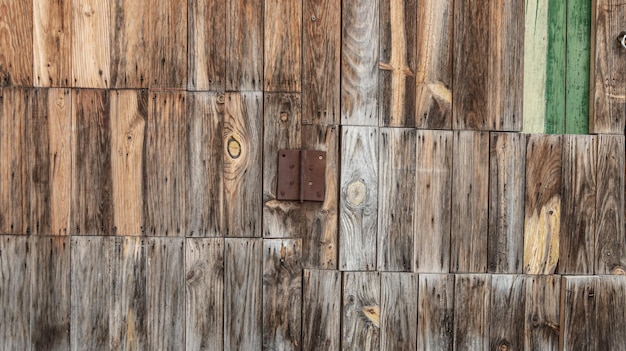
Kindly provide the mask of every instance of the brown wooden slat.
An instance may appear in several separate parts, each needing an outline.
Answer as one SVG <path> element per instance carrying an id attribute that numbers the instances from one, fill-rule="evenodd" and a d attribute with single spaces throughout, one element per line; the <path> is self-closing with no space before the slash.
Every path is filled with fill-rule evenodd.
<path id="1" fill-rule="evenodd" d="M 525 284 L 525 277 L 522 275 L 492 275 L 491 284 L 489 316 L 489 350 L 523 350 L 525 347 L 524 342 L 525 330 L 524 326 L 525 318 L 525 301 L 526 297 Z"/>
<path id="2" fill-rule="evenodd" d="M 276 92 L 300 92 L 302 76 L 302 14 L 303 8 L 302 1 L 284 0 L 265 0 L 264 7 L 264 90 Z"/>
<path id="3" fill-rule="evenodd" d="M 33 80 L 34 86 L 43 87 L 71 87 L 71 29 L 72 1 L 33 0 Z"/>
<path id="4" fill-rule="evenodd" d="M 418 311 L 418 325 L 417 350 L 423 351 L 438 350 L 447 350 L 451 351 L 453 347 L 454 302 L 455 298 L 454 292 L 455 276 L 447 274 L 419 274 Z"/>
<path id="5" fill-rule="evenodd" d="M 378 272 L 345 272 L 343 275 L 342 290 L 343 294 L 342 319 L 342 329 L 341 340 L 342 350 L 378 350 L 380 346 L 380 276 Z"/>
<path id="6" fill-rule="evenodd" d="M 263 89 L 263 25 L 263 6 L 264 0 L 229 0 L 229 6 L 226 19 L 227 35 L 226 48 L 227 52 L 226 91 L 259 91 Z"/>
<path id="7" fill-rule="evenodd" d="M 111 87 L 120 88 L 147 88 L 150 81 L 148 74 L 150 61 L 145 58 L 155 53 L 149 50 L 150 23 L 149 18 L 149 3 L 145 1 L 123 0 L 111 0 L 111 31 L 110 35 L 111 65 L 110 73 L 111 77 Z"/>
<path id="8" fill-rule="evenodd" d="M 0 57 L 0 87 L 5 86 L 33 86 L 33 1 L 0 0 L 0 27 L 2 31 L 0 42 L 0 50 L 3 54 Z"/>
<path id="9" fill-rule="evenodd" d="M 149 44 L 149 71 L 150 87 L 161 88 L 179 88 L 183 89 L 187 87 L 187 9 L 186 1 L 182 3 L 178 0 L 148 0 L 147 4 L 149 24 L 148 40 Z"/>
<path id="10" fill-rule="evenodd" d="M 489 333 L 490 295 L 492 275 L 484 274 L 457 274 L 455 278 L 454 322 L 454 350 L 489 350 L 489 345 L 488 339 Z"/>
<path id="11" fill-rule="evenodd" d="M 525 322 L 524 327 L 525 333 L 524 350 L 541 350 L 554 351 L 559 350 L 560 310 L 560 294 L 561 280 L 560 276 L 552 275 L 534 275 L 532 276 L 526 276 L 525 311 Z"/>
<path id="12" fill-rule="evenodd" d="M 340 345 L 341 317 L 340 313 L 341 305 L 341 272 L 334 270 L 309 270 L 305 269 L 303 273 L 302 324 L 302 351 L 313 351 L 322 348 L 329 351 L 338 351 Z"/>
<path id="13" fill-rule="evenodd" d="M 3 312 L 0 318 L 0 347 L 5 350 L 24 350 L 31 348 L 30 308 L 31 300 L 31 266 L 29 249 L 30 239 L 24 236 L 1 236 L 0 241 L 0 307 Z"/>
<path id="14" fill-rule="evenodd" d="M 596 350 L 595 342 L 599 332 L 596 317 L 596 307 L 598 296 L 602 293 L 596 289 L 597 280 L 601 278 L 591 276 L 564 276 L 562 279 L 561 291 L 560 334 L 559 350 Z"/>
<path id="15" fill-rule="evenodd" d="M 626 346 L 626 307 L 622 302 L 626 293 L 626 280 L 624 276 L 605 276 L 599 278 L 596 282 L 596 289 L 598 296 L 596 300 L 596 312 L 595 319 L 597 322 L 597 329 L 598 333 L 594 336 L 596 343 L 595 350 L 617 350 Z"/>
<path id="16" fill-rule="evenodd" d="M 417 346 L 417 329 L 418 321 L 417 317 L 418 287 L 418 278 L 417 274 L 411 273 L 389 273 L 385 272 L 380 275 L 381 282 L 380 331 L 380 350 L 398 350 L 415 351 Z"/>
<path id="17" fill-rule="evenodd" d="M 225 89 L 227 55 L 227 31 L 226 22 L 229 0 L 188 0 L 188 83 L 187 88 L 191 90 L 214 91 L 221 91 Z"/>
<path id="18" fill-rule="evenodd" d="M 111 58 L 110 50 L 111 6 L 111 0 L 71 0 L 72 7 L 71 28 L 72 51 L 71 55 L 72 73 L 72 87 L 89 88 L 107 88 L 111 86 L 110 74 Z"/>

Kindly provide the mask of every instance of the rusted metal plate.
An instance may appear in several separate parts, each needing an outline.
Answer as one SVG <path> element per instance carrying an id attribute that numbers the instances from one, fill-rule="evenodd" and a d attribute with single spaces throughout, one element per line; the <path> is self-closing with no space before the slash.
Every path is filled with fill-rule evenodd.
<path id="1" fill-rule="evenodd" d="M 279 200 L 300 200 L 300 166 L 301 162 L 300 157 L 300 150 L 288 150 L 284 149 L 279 151 L 278 156 L 277 198 Z"/>
<path id="2" fill-rule="evenodd" d="M 325 196 L 326 153 L 322 151 L 302 150 L 294 150 L 283 149 L 278 152 L 277 200 L 323 201 Z"/>

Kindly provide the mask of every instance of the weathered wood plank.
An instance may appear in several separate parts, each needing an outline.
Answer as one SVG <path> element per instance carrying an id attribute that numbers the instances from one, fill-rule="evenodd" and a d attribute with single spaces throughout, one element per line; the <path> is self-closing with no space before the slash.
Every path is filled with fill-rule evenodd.
<path id="1" fill-rule="evenodd" d="M 525 290 L 525 322 L 524 327 L 525 333 L 524 350 L 530 351 L 533 350 L 559 350 L 560 308 L 560 294 L 561 280 L 560 276 L 550 275 L 535 275 L 526 277 Z"/>
<path id="2" fill-rule="evenodd" d="M 0 307 L 3 312 L 0 318 L 0 347 L 5 350 L 26 350 L 31 348 L 30 306 L 31 302 L 31 278 L 32 272 L 31 267 L 30 238 L 23 236 L 1 236 L 0 241 Z"/>
<path id="3" fill-rule="evenodd" d="M 340 120 L 340 92 L 341 76 L 340 72 L 341 62 L 340 52 L 341 48 L 341 0 L 303 0 L 303 23 L 302 46 L 303 53 L 302 82 L 302 106 L 303 110 L 302 117 L 303 124 L 317 124 L 326 125 L 338 124 Z"/>
<path id="4" fill-rule="evenodd" d="M 225 235 L 239 237 L 260 237 L 262 233 L 262 158 L 263 99 L 262 93 L 228 93 L 225 98 L 225 109 L 223 131 L 222 130 L 224 173 L 224 213 Z"/>
<path id="5" fill-rule="evenodd" d="M 416 168 L 415 226 L 414 232 L 415 254 L 415 270 L 419 272 L 431 272 L 444 273 L 450 270 L 451 211 L 453 146 L 454 135 L 452 131 L 418 130 L 417 135 Z"/>
<path id="6" fill-rule="evenodd" d="M 178 0 L 151 0 L 147 2 L 149 26 L 148 41 L 149 53 L 149 69 L 148 74 L 151 88 L 187 88 L 187 82 L 187 9 L 187 4 Z"/>
<path id="7" fill-rule="evenodd" d="M 625 177 L 626 173 L 624 152 L 625 148 L 624 136 L 619 135 L 598 135 L 597 158 L 596 216 L 594 264 L 595 274 L 624 274 L 626 270 L 626 244 L 624 220 L 625 208 Z"/>
<path id="8" fill-rule="evenodd" d="M 526 148 L 526 138 L 525 134 L 507 133 L 490 133 L 489 224 L 488 247 L 488 273 L 522 273 L 523 249 L 524 199 Z"/>
<path id="9" fill-rule="evenodd" d="M 555 272 L 559 256 L 559 245 L 561 233 L 560 227 L 561 215 L 561 170 L 562 136 L 556 135 L 530 135 L 527 139 L 526 166 L 525 213 L 524 232 L 524 255 L 523 262 L 525 274 L 551 274 Z"/>
<path id="10" fill-rule="evenodd" d="M 488 217 L 489 175 L 487 171 L 489 167 L 489 134 L 485 132 L 455 131 L 452 184 L 451 215 L 451 258 L 450 268 L 452 272 L 486 272 L 487 266 L 488 247 L 486 237 L 488 233 Z"/>
<path id="11" fill-rule="evenodd" d="M 377 211 L 378 201 L 378 129 L 374 127 L 342 127 L 341 156 L 340 224 L 339 243 L 339 266 L 341 270 L 376 270 Z"/>
<path id="12" fill-rule="evenodd" d="M 343 3 L 342 12 L 342 39 L 341 62 L 341 123 L 348 125 L 378 125 L 379 121 L 378 114 L 378 83 L 379 49 L 379 0 L 357 0 Z"/>
<path id="13" fill-rule="evenodd" d="M 594 249 L 596 218 L 596 167 L 597 145 L 595 136 L 583 135 L 563 135 L 562 164 L 562 192 L 561 232 L 559 250 L 559 260 L 557 272 L 561 274 L 593 274 L 594 268 Z"/>
<path id="14" fill-rule="evenodd" d="M 626 291 L 626 281 L 624 276 L 605 276 L 599 278 L 596 282 L 596 291 L 598 295 L 596 302 L 596 312 L 595 319 L 597 322 L 597 328 L 598 334 L 594 335 L 596 343 L 595 350 L 617 350 L 626 346 L 626 307 L 623 302 Z"/>
<path id="15" fill-rule="evenodd" d="M 283 149 L 301 149 L 301 102 L 299 94 L 287 93 L 264 93 L 263 140 L 263 237 L 302 237 L 301 203 L 297 201 L 291 201 L 277 200 L 278 150 Z"/>
<path id="16" fill-rule="evenodd" d="M 263 20 L 263 6 L 264 0 L 229 0 L 228 14 L 226 18 L 227 36 L 226 48 L 227 52 L 226 91 L 259 91 L 263 89 L 263 39 L 263 31 L 264 27 Z"/>
<path id="17" fill-rule="evenodd" d="M 72 7 L 71 26 L 71 32 L 72 50 L 71 54 L 72 74 L 72 87 L 91 88 L 108 88 L 111 84 L 110 76 L 111 56 L 110 52 L 111 6 L 111 0 L 71 0 Z"/>
<path id="18" fill-rule="evenodd" d="M 560 333 L 559 350 L 596 350 L 596 339 L 599 331 L 596 316 L 596 305 L 598 297 L 601 293 L 596 288 L 597 281 L 602 278 L 591 276 L 564 276 L 562 279 L 561 292 Z M 608 316 L 600 316 L 604 319 Z"/>
<path id="19" fill-rule="evenodd" d="M 224 350 L 262 350 L 262 290 L 262 279 L 263 245 L 261 239 L 225 238 L 224 309 L 225 328 L 224 333 Z"/>
<path id="20" fill-rule="evenodd" d="M 303 8 L 302 1 L 284 0 L 265 0 L 264 7 L 264 90 L 276 92 L 300 92 L 302 76 L 302 14 Z"/>
<path id="21" fill-rule="evenodd" d="M 493 275 L 491 281 L 489 324 L 489 350 L 523 350 L 525 331 L 524 327 L 525 319 L 525 301 L 526 297 L 525 284 L 525 277 L 522 275 Z"/>
<path id="22" fill-rule="evenodd" d="M 263 350 L 300 350 L 302 345 L 301 337 L 302 315 L 302 267 L 301 263 L 302 247 L 300 239 L 265 239 L 263 243 Z"/>
<path id="23" fill-rule="evenodd" d="M 444 274 L 420 274 L 418 288 L 418 321 L 417 350 L 423 351 L 438 350 L 449 351 L 453 350 L 454 293 L 454 287 L 455 279 L 454 275 Z"/>
<path id="24" fill-rule="evenodd" d="M 342 314 L 342 332 L 341 336 L 342 340 L 342 350 L 380 350 L 380 277 L 378 272 L 344 272 L 342 286 L 343 299 Z"/>
<path id="25" fill-rule="evenodd" d="M 187 107 L 185 92 L 164 91 L 158 92 L 150 92 L 146 133 L 144 163 L 144 216 L 145 220 L 144 231 L 147 235 L 158 236 L 184 236 L 186 232 L 186 226 L 188 167 L 188 143 L 187 128 L 185 124 Z"/>
<path id="26" fill-rule="evenodd" d="M 523 133 L 545 133 L 546 111 L 546 78 L 547 74 L 546 70 L 548 39 L 548 33 L 547 29 L 548 23 L 548 1 L 542 0 L 527 0 L 525 14 L 524 56 L 523 119 Z"/>
<path id="27" fill-rule="evenodd" d="M 549 0 L 547 6 L 548 6 L 547 21 L 547 29 L 546 34 L 548 42 L 546 53 L 546 58 L 545 107 L 545 130 L 540 132 L 550 133 L 565 133 L 566 95 L 566 67 L 567 27 L 566 2 L 557 0 Z"/>
<path id="28" fill-rule="evenodd" d="M 379 175 L 378 222 L 377 269 L 381 271 L 402 271 L 409 272 L 413 271 L 414 257 L 414 222 L 416 187 L 416 130 L 400 128 L 381 128 L 379 144 Z"/>
<path id="29" fill-rule="evenodd" d="M 338 351 L 340 346 L 341 318 L 340 310 L 341 308 L 341 272 L 334 270 L 311 270 L 305 269 L 303 273 L 302 322 L 302 351 L 313 351 L 322 348 L 329 351 Z"/>
<path id="30" fill-rule="evenodd" d="M 417 34 L 416 99 L 416 112 L 415 123 L 418 128 L 433 129 L 450 129 L 452 125 L 452 93 L 453 61 L 453 31 L 454 25 L 453 0 L 419 0 L 417 10 Z"/>
<path id="31" fill-rule="evenodd" d="M 45 0 L 33 0 L 33 80 L 34 86 L 43 87 L 69 87 L 71 83 L 71 27 L 72 5 L 71 1 Z"/>
<path id="32" fill-rule="evenodd" d="M 187 89 L 191 90 L 212 91 L 221 91 L 225 90 L 227 54 L 226 44 L 227 40 L 227 32 L 226 21 L 228 13 L 229 0 L 188 0 L 188 82 Z"/>
<path id="33" fill-rule="evenodd" d="M 72 191 L 70 225 L 70 234 L 75 235 L 113 235 L 113 209 L 111 146 L 110 102 L 110 92 L 106 90 L 89 90 L 85 89 L 72 91 L 72 176 Z"/>
<path id="34" fill-rule="evenodd" d="M 455 276 L 455 280 L 454 321 L 454 350 L 489 350 L 489 338 L 490 293 L 492 276 L 484 274 L 460 274 Z"/>
<path id="35" fill-rule="evenodd" d="M 417 317 L 418 289 L 418 278 L 417 274 L 411 273 L 381 273 L 381 290 L 380 323 L 381 327 L 380 336 L 381 341 L 380 350 L 400 350 L 415 351 L 417 346 L 417 327 L 418 321 Z"/>
<path id="36" fill-rule="evenodd" d="M 33 1 L 24 1 L 2 0 L 0 4 L 0 50 L 3 54 L 0 57 L 0 86 L 33 86 Z"/>
<path id="37" fill-rule="evenodd" d="M 145 59 L 155 53 L 149 50 L 150 23 L 149 18 L 149 3 L 144 1 L 122 0 L 111 0 L 111 45 L 111 71 L 111 87 L 120 88 L 147 88 L 150 81 L 148 74 L 150 61 Z"/>

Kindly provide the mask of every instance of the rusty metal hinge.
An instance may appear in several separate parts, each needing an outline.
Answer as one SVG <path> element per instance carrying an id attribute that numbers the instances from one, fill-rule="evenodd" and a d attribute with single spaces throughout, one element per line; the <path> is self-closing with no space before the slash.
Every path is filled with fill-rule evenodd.
<path id="1" fill-rule="evenodd" d="M 325 195 L 326 152 L 310 150 L 294 150 L 283 149 L 278 152 L 277 200 L 308 201 L 324 201 Z"/>

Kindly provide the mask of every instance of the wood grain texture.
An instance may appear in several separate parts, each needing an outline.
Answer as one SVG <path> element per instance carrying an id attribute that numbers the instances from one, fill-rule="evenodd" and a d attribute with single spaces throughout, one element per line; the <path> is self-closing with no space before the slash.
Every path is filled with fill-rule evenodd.
<path id="1" fill-rule="evenodd" d="M 341 308 L 341 272 L 334 270 L 312 270 L 304 269 L 303 275 L 302 316 L 302 351 L 309 351 L 317 350 L 320 348 L 331 351 L 338 351 L 340 346 L 341 318 L 340 310 Z"/>
<path id="2" fill-rule="evenodd" d="M 451 212 L 453 147 L 454 135 L 452 131 L 418 130 L 417 134 L 416 165 L 416 191 L 414 220 L 415 224 L 414 235 L 415 270 L 419 272 L 444 273 L 449 272 L 450 268 Z"/>
<path id="3" fill-rule="evenodd" d="M 225 90 L 226 76 L 227 52 L 226 44 L 227 40 L 227 30 L 226 23 L 229 1 L 225 0 L 189 0 L 188 5 L 188 81 L 187 89 L 205 91 L 221 91 Z"/>
<path id="4" fill-rule="evenodd" d="M 489 350 L 489 343 L 488 339 L 489 335 L 490 295 L 492 275 L 483 274 L 460 274 L 455 275 L 454 320 L 454 350 Z"/>
<path id="5" fill-rule="evenodd" d="M 71 83 L 71 27 L 72 5 L 71 1 L 47 0 L 33 0 L 33 82 L 36 87 L 69 87 Z"/>
<path id="6" fill-rule="evenodd" d="M 22 350 L 31 348 L 30 306 L 31 302 L 31 277 L 32 273 L 30 255 L 30 238 L 23 236 L 1 236 L 0 241 L 0 307 L 3 312 L 0 318 L 0 348 L 7 350 Z"/>
<path id="7" fill-rule="evenodd" d="M 626 270 L 626 247 L 624 219 L 625 209 L 625 197 L 626 191 L 624 178 L 626 174 L 624 153 L 625 147 L 624 137 L 620 135 L 598 135 L 597 171 L 596 216 L 594 267 L 594 274 L 624 274 Z"/>
<path id="8" fill-rule="evenodd" d="M 223 149 L 222 130 L 224 114 L 224 95 L 212 92 L 205 93 L 187 93 L 187 130 L 189 141 L 188 159 L 189 165 L 188 200 L 187 204 L 188 208 L 187 236 L 198 237 L 224 236 L 224 212 L 223 199 L 224 195 L 223 168 Z"/>
<path id="9" fill-rule="evenodd" d="M 144 158 L 145 166 L 143 171 L 144 177 L 144 231 L 146 235 L 157 236 L 184 236 L 186 232 L 186 221 L 189 173 L 188 166 L 188 138 L 186 125 L 187 97 L 185 92 L 165 91 L 155 91 L 150 93 L 149 99 Z"/>
<path id="10" fill-rule="evenodd" d="M 70 235 L 113 235 L 113 204 L 112 183 L 111 140 L 110 107 L 110 93 L 106 90 L 84 90 L 72 90 L 72 151 L 72 186 L 70 228 Z"/>
<path id="11" fill-rule="evenodd" d="M 559 350 L 560 312 L 561 277 L 554 275 L 534 275 L 532 276 L 526 276 L 525 289 L 525 322 L 524 326 L 525 332 L 524 350 Z"/>
<path id="12" fill-rule="evenodd" d="M 562 136 L 556 135 L 530 135 L 527 139 L 526 166 L 525 213 L 524 232 L 524 255 L 523 262 L 525 274 L 553 274 L 556 269 L 560 252 L 559 247 L 561 232 L 560 228 L 561 218 L 561 172 Z"/>
<path id="13" fill-rule="evenodd" d="M 593 274 L 594 268 L 594 249 L 596 218 L 596 165 L 597 147 L 596 136 L 580 135 L 563 135 L 562 164 L 562 194 L 561 231 L 559 253 L 559 260 L 557 272 L 561 274 Z"/>
<path id="14" fill-rule="evenodd" d="M 301 263 L 302 251 L 301 239 L 264 239 L 263 245 L 263 350 L 300 350 L 302 346 L 301 336 L 302 320 L 302 267 Z"/>
<path id="15" fill-rule="evenodd" d="M 185 268 L 186 300 L 186 328 L 185 341 L 187 350 L 222 351 L 224 346 L 224 239 L 220 238 L 195 238 L 186 240 Z"/>
<path id="16" fill-rule="evenodd" d="M 414 222 L 416 187 L 416 130 L 401 128 L 381 128 L 379 140 L 379 191 L 378 206 L 377 267 L 378 271 L 400 271 L 409 272 L 413 271 L 414 257 Z"/>
<path id="17" fill-rule="evenodd" d="M 417 350 L 424 351 L 436 350 L 449 351 L 453 350 L 454 294 L 454 289 L 455 279 L 454 275 L 444 274 L 420 274 L 418 286 L 418 319 Z"/>
<path id="18" fill-rule="evenodd" d="M 596 307 L 597 301 L 602 292 L 596 289 L 596 285 L 599 279 L 598 277 L 580 276 L 564 276 L 562 279 L 561 292 L 561 322 L 559 350 L 596 350 L 595 339 L 599 332 L 596 317 Z"/>
<path id="19" fill-rule="evenodd" d="M 303 110 L 302 117 L 303 124 L 319 124 L 323 125 L 338 124 L 340 120 L 340 91 L 341 77 L 340 73 L 341 61 L 341 0 L 303 0 L 302 67 L 302 106 Z"/>
<path id="20" fill-rule="evenodd" d="M 226 41 L 227 58 L 226 75 L 226 91 L 263 91 L 263 69 L 264 37 L 263 8 L 264 0 L 229 0 L 228 13 L 226 19 L 227 34 Z"/>
<path id="21" fill-rule="evenodd" d="M 546 70 L 548 39 L 548 10 L 547 1 L 543 0 L 530 0 L 526 1 L 525 19 L 524 52 L 524 88 L 523 111 L 523 133 L 544 133 L 546 120 L 546 78 L 547 74 Z"/>
<path id="22" fill-rule="evenodd" d="M 24 1 L 2 0 L 0 3 L 0 53 L 0 86 L 33 86 L 33 1 Z"/>
<path id="23" fill-rule="evenodd" d="M 378 201 L 378 128 L 372 127 L 343 127 L 341 143 L 341 168 L 339 255 L 339 266 L 341 270 L 376 270 L 377 211 Z"/>
<path id="24" fill-rule="evenodd" d="M 513 133 L 490 133 L 489 218 L 488 255 L 488 273 L 522 273 L 523 253 L 524 198 L 526 149 L 526 135 Z"/>
<path id="25" fill-rule="evenodd" d="M 485 132 L 455 131 L 452 184 L 451 215 L 451 239 L 450 268 L 452 272 L 486 272 L 488 247 L 485 237 L 488 233 L 488 217 L 489 175 L 487 171 L 489 167 L 489 134 Z"/>
<path id="26" fill-rule="evenodd" d="M 150 81 L 149 72 L 149 65 L 150 61 L 145 58 L 154 51 L 149 51 L 150 28 L 149 13 L 149 2 L 128 0 L 111 0 L 111 31 L 110 35 L 111 65 L 110 71 L 111 87 L 120 88 L 147 88 Z"/>
<path id="27" fill-rule="evenodd" d="M 454 19 L 453 0 L 420 0 L 417 5 L 417 39 L 416 94 L 416 110 L 415 123 L 418 128 L 433 129 L 450 129 L 452 125 L 452 97 L 453 55 Z"/>
<path id="28" fill-rule="evenodd" d="M 264 93 L 263 129 L 263 237 L 283 237 L 287 238 L 302 237 L 302 217 L 301 203 L 297 201 L 291 201 L 277 200 L 278 150 L 283 149 L 301 149 L 301 103 L 300 94 L 286 93 Z"/>
<path id="29" fill-rule="evenodd" d="M 224 213 L 225 235 L 236 237 L 260 237 L 262 233 L 262 151 L 263 101 L 262 93 L 227 93 L 225 99 L 225 107 L 224 122 L 222 134 L 224 171 Z"/>
<path id="30" fill-rule="evenodd" d="M 225 328 L 224 333 L 224 350 L 262 350 L 262 312 L 263 272 L 262 268 L 263 256 L 263 244 L 261 239 L 225 238 L 224 309 Z"/>
<path id="31" fill-rule="evenodd" d="M 379 48 L 379 0 L 356 0 L 348 2 L 343 2 L 342 13 L 342 39 L 341 62 L 341 123 L 347 125 L 378 125 L 378 82 Z"/>
<path id="32" fill-rule="evenodd" d="M 110 39 L 111 17 L 111 0 L 71 0 L 72 7 L 71 26 L 71 36 L 72 46 L 71 53 L 72 75 L 71 81 L 72 87 L 89 88 L 107 88 L 111 86 L 110 74 L 111 58 Z"/>
<path id="33" fill-rule="evenodd" d="M 567 25 L 566 2 L 555 0 L 550 0 L 547 5 L 548 9 L 547 13 L 546 34 L 548 44 L 546 50 L 546 64 L 545 69 L 546 73 L 545 90 L 545 130 L 541 131 L 547 133 L 565 133 L 566 93 L 566 69 Z M 541 6 L 546 6 L 544 1 Z"/>
<path id="34" fill-rule="evenodd" d="M 380 344 L 380 276 L 378 272 L 344 272 L 342 286 L 343 297 L 342 316 L 342 332 L 341 336 L 342 340 L 342 350 L 380 350 Z"/>
<path id="35" fill-rule="evenodd" d="M 302 70 L 302 16 L 303 6 L 302 1 L 284 0 L 266 0 L 264 4 L 264 90 L 276 92 L 301 92 Z"/>
<path id="36" fill-rule="evenodd" d="M 148 18 L 149 22 L 148 45 L 150 51 L 148 76 L 150 80 L 149 88 L 187 88 L 187 36 L 187 4 L 178 0 L 150 0 L 147 2 Z"/>
<path id="37" fill-rule="evenodd" d="M 418 0 L 393 0 L 380 2 L 379 17 L 379 80 L 379 126 L 400 126 L 411 127 L 415 126 L 416 86 L 415 75 L 417 64 L 416 48 L 417 44 L 417 19 L 416 14 Z"/>
<path id="38" fill-rule="evenodd" d="M 626 292 L 626 281 L 624 276 L 615 276 L 611 277 L 601 277 L 596 282 L 596 290 L 598 294 L 596 301 L 596 311 L 595 320 L 598 322 L 597 329 L 599 333 L 595 335 L 596 347 L 597 350 L 611 350 L 618 349 L 626 344 L 626 308 L 622 302 Z"/>
<path id="39" fill-rule="evenodd" d="M 400 350 L 415 351 L 417 346 L 417 329 L 418 321 L 417 317 L 418 289 L 418 278 L 417 274 L 411 273 L 389 273 L 385 272 L 380 274 L 381 286 L 381 292 L 380 321 L 381 325 L 380 338 L 380 350 Z"/>
<path id="40" fill-rule="evenodd" d="M 523 328 L 525 321 L 525 301 L 526 297 L 525 284 L 526 278 L 522 275 L 492 275 L 491 284 L 489 318 L 489 350 L 523 350 L 525 346 L 524 343 L 525 329 Z"/>

